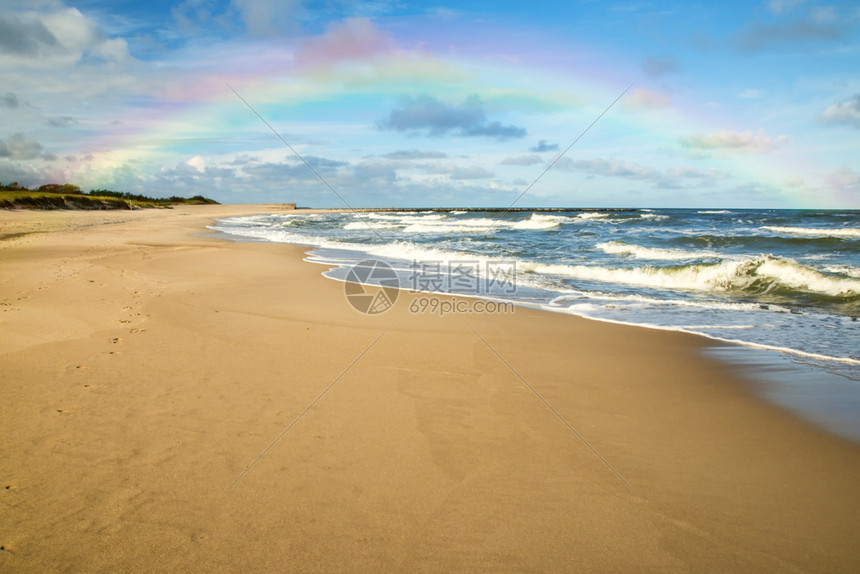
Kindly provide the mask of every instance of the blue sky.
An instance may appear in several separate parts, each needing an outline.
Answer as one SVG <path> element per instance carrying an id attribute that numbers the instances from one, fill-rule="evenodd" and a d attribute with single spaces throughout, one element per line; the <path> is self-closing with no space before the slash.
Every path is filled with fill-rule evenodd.
<path id="1" fill-rule="evenodd" d="M 265 0 L 105 1 L 1 0 L 0 11 L 0 181 L 29 185 L 67 181 L 83 186 L 162 195 L 205 195 L 230 203 L 291 202 L 318 207 L 344 206 L 230 89 L 231 85 L 352 206 L 507 206 L 556 162 L 519 202 L 521 206 L 860 208 L 860 7 L 851 3 L 775 0 L 753 3 L 581 2 L 482 2 L 432 3 Z M 559 155 L 621 94 L 625 95 L 559 160 Z"/>

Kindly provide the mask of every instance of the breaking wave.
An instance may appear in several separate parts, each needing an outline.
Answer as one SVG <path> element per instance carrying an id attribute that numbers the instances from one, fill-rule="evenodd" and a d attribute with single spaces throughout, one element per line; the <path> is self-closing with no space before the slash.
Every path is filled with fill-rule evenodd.
<path id="1" fill-rule="evenodd" d="M 719 257 L 719 254 L 713 251 L 689 251 L 678 249 L 654 248 L 640 246 L 617 241 L 612 241 L 608 242 L 600 243 L 594 246 L 607 254 L 626 255 L 635 259 L 656 260 L 686 260 Z"/>
<path id="2" fill-rule="evenodd" d="M 830 228 L 826 229 L 820 228 L 794 227 L 780 226 L 763 226 L 762 229 L 778 233 L 806 236 L 821 237 L 852 238 L 860 238 L 860 228 Z"/>
<path id="3" fill-rule="evenodd" d="M 629 268 L 611 268 L 599 266 L 545 264 L 523 264 L 527 271 L 579 279 L 667 289 L 677 289 L 761 296 L 774 295 L 792 299 L 798 296 L 801 300 L 809 295 L 822 296 L 844 302 L 860 302 L 860 280 L 826 274 L 790 259 L 764 255 L 753 259 L 736 261 L 728 260 L 710 264 L 695 264 L 665 267 L 646 266 Z"/>

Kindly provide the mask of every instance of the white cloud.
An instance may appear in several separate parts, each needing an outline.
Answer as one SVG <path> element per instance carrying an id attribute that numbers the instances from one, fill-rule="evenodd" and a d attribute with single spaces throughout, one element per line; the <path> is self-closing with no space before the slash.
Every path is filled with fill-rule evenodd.
<path id="1" fill-rule="evenodd" d="M 756 153 L 768 152 L 788 142 L 788 137 L 784 135 L 773 137 L 767 135 L 761 130 L 756 132 L 748 131 L 743 132 L 727 130 L 721 130 L 708 134 L 697 134 L 681 139 L 681 145 L 688 148 L 699 151 L 720 150 L 741 153 L 745 152 Z"/>
<path id="2" fill-rule="evenodd" d="M 353 18 L 330 26 L 323 35 L 309 39 L 298 50 L 295 55 L 295 61 L 298 66 L 315 67 L 333 65 L 341 62 L 372 58 L 390 52 L 392 48 L 392 43 L 389 37 L 375 27 L 370 20 L 363 18 Z"/>
<path id="3" fill-rule="evenodd" d="M 536 154 L 529 154 L 525 155 L 521 155 L 506 158 L 501 161 L 501 165 L 524 166 L 531 166 L 542 162 L 543 158 Z"/>
<path id="4" fill-rule="evenodd" d="M 587 160 L 573 160 L 568 158 L 564 158 L 557 163 L 555 167 L 572 171 L 577 170 L 585 171 L 595 175 L 604 175 L 634 179 L 655 180 L 660 177 L 660 173 L 655 169 L 621 160 L 609 160 L 598 158 Z"/>
<path id="5" fill-rule="evenodd" d="M 536 153 L 541 153 L 555 151 L 559 150 L 559 144 L 548 144 L 547 140 L 541 139 L 536 146 L 529 148 L 529 151 Z"/>
<path id="6" fill-rule="evenodd" d="M 31 160 L 39 158 L 45 158 L 44 147 L 38 142 L 30 139 L 21 133 L 15 133 L 4 139 L 0 139 L 0 158 L 9 158 L 15 160 Z"/>
<path id="7" fill-rule="evenodd" d="M 735 37 L 736 46 L 742 52 L 751 53 L 779 47 L 797 50 L 800 46 L 817 42 L 823 42 L 843 40 L 848 36 L 850 29 L 846 20 L 840 18 L 831 7 L 812 9 L 800 17 L 790 21 L 780 21 L 773 23 L 752 22 L 740 31 Z"/>
<path id="8" fill-rule="evenodd" d="M 781 14 L 784 12 L 788 12 L 805 1 L 803 0 L 771 0 L 767 3 L 772 12 L 776 14 Z"/>
<path id="9" fill-rule="evenodd" d="M 821 119 L 827 123 L 834 124 L 841 124 L 850 126 L 860 128 L 860 93 L 854 96 L 831 105 L 821 114 Z"/>
<path id="10" fill-rule="evenodd" d="M 481 167 L 474 166 L 472 167 L 460 167 L 456 168 L 449 173 L 449 178 L 456 180 L 466 180 L 490 178 L 495 177 L 493 173 Z"/>
<path id="11" fill-rule="evenodd" d="M 696 187 L 706 186 L 713 184 L 720 180 L 730 177 L 730 173 L 716 169 L 704 170 L 687 166 L 678 166 L 662 169 L 651 167 L 622 160 L 596 158 L 585 160 L 574 160 L 570 158 L 564 158 L 556 164 L 556 168 L 571 171 L 581 171 L 594 176 L 606 176 L 646 182 L 650 183 L 660 188 L 676 189 L 686 187 L 694 183 Z"/>
<path id="12" fill-rule="evenodd" d="M 503 125 L 497 121 L 488 121 L 482 101 L 478 95 L 469 96 L 462 104 L 447 104 L 427 95 L 416 98 L 402 98 L 399 106 L 389 113 L 389 117 L 376 123 L 379 129 L 415 133 L 425 132 L 432 136 L 487 137 L 499 140 L 525 137 L 526 132 L 525 128 L 513 125 Z"/>
<path id="13" fill-rule="evenodd" d="M 833 6 L 821 6 L 813 8 L 810 12 L 811 20 L 820 25 L 828 25 L 836 23 L 838 19 L 838 16 Z"/>
<path id="14" fill-rule="evenodd" d="M 206 166 L 205 160 L 199 155 L 197 155 L 186 161 L 185 163 L 189 166 L 193 168 L 198 172 L 201 173 L 205 170 Z"/>
<path id="15" fill-rule="evenodd" d="M 108 38 L 96 22 L 86 17 L 77 8 L 64 8 L 44 13 L 28 11 L 17 14 L 8 13 L 0 14 L 0 61 L 8 65 L 23 64 L 30 67 L 36 66 L 41 68 L 67 66 L 89 58 L 111 61 L 121 61 L 129 58 L 127 42 L 120 38 Z"/>
<path id="16" fill-rule="evenodd" d="M 423 169 L 426 173 L 446 176 L 452 180 L 467 180 L 491 178 L 495 176 L 493 173 L 479 166 L 462 166 L 452 163 L 438 163 L 424 166 Z"/>
<path id="17" fill-rule="evenodd" d="M 826 178 L 828 184 L 837 189 L 847 191 L 860 191 L 860 174 L 855 172 L 847 166 L 842 166 L 840 169 L 828 175 Z"/>
<path id="18" fill-rule="evenodd" d="M 13 109 L 18 108 L 20 103 L 18 98 L 16 94 L 8 91 L 5 95 L 0 95 L 0 107 L 10 108 Z"/>
<path id="19" fill-rule="evenodd" d="M 254 36 L 272 36 L 284 32 L 295 12 L 301 5 L 301 0 L 231 0 L 231 6 L 237 10 L 249 33 Z"/>
<path id="20" fill-rule="evenodd" d="M 439 159 L 447 157 L 447 154 L 443 152 L 434 150 L 426 151 L 412 149 L 410 150 L 399 150 L 385 154 L 383 157 L 390 160 L 408 160 L 433 159 Z"/>

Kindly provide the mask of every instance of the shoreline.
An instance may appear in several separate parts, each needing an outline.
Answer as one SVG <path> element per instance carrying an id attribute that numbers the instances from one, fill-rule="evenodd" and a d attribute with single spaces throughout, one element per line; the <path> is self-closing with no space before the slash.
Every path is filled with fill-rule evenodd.
<path id="1" fill-rule="evenodd" d="M 773 404 L 786 408 L 800 418 L 856 443 L 860 443 L 860 424 L 855 423 L 845 412 L 852 405 L 850 414 L 860 418 L 860 394 L 845 393 L 844 387 L 859 381 L 856 367 L 860 361 L 850 357 L 823 354 L 795 348 L 739 339 L 728 334 L 718 335 L 682 327 L 591 316 L 556 307 L 536 299 L 524 299 L 465 293 L 450 293 L 443 291 L 422 291 L 423 296 L 433 298 L 444 294 L 459 300 L 479 300 L 492 301 L 618 325 L 689 334 L 706 339 L 708 345 L 727 345 L 744 349 L 745 356 L 735 353 L 722 353 L 720 360 L 738 368 L 742 378 L 750 380 L 750 386 L 758 396 Z M 328 270 L 321 272 L 325 277 L 343 282 L 350 264 L 339 262 L 339 257 L 327 258 L 326 251 L 337 247 L 302 242 L 297 237 L 294 242 L 286 243 L 305 247 L 309 250 L 306 261 L 327 266 Z M 821 407 L 829 402 L 796 385 L 797 381 L 804 381 L 826 396 L 834 392 L 848 401 L 832 402 L 832 413 Z M 374 254 L 373 249 L 362 255 L 371 259 L 378 258 L 402 270 L 406 262 Z M 224 240 L 243 242 L 268 241 L 217 231 Z M 780 394 L 780 380 L 791 381 L 785 387 L 784 393 Z M 409 281 L 400 276 L 401 289 L 408 290 L 404 281 Z M 806 361 L 812 361 L 818 367 L 810 367 Z M 806 396 L 807 400 L 798 400 L 797 395 Z M 357 250 L 360 245 L 350 245 Z"/>
<path id="2" fill-rule="evenodd" d="M 860 364 L 856 359 L 827 356 L 784 347 L 779 347 L 719 337 L 682 328 L 620 321 L 606 318 L 590 317 L 546 306 L 509 299 L 495 299 L 485 295 L 454 294 L 428 291 L 415 292 L 400 286 L 399 290 L 417 297 L 476 300 L 501 303 L 517 307 L 620 326 L 683 334 L 701 339 L 702 355 L 718 361 L 734 369 L 738 377 L 744 380 L 752 394 L 772 405 L 782 408 L 799 418 L 833 435 L 860 445 L 860 423 L 855 420 L 856 411 L 860 409 L 856 393 L 841 393 L 848 402 L 831 402 L 830 409 L 822 408 L 828 401 L 814 395 L 821 392 L 822 385 L 830 388 L 849 387 L 859 381 L 842 374 L 832 373 L 822 368 L 810 367 L 801 361 L 808 359 L 841 364 Z M 817 389 L 793 390 L 791 394 L 781 393 L 779 384 L 788 381 L 794 388 L 800 380 L 808 384 L 814 379 Z M 238 242 L 257 242 L 250 239 L 238 239 L 222 232 L 214 232 L 226 240 Z M 331 268 L 337 264 L 305 258 L 306 262 Z M 307 248 L 306 255 L 319 248 L 313 245 L 281 243 Z M 322 272 L 323 277 L 342 284 L 345 279 L 330 276 Z M 849 407 L 850 417 L 844 412 Z"/>
<path id="3" fill-rule="evenodd" d="M 807 348 L 803 345 L 796 345 L 797 340 L 783 339 L 771 340 L 762 336 L 742 337 L 733 336 L 735 332 L 729 334 L 708 332 L 708 326 L 698 328 L 686 327 L 684 323 L 663 323 L 659 321 L 637 320 L 596 316 L 587 312 L 580 312 L 554 308 L 549 299 L 566 296 L 564 289 L 554 291 L 550 290 L 524 299 L 511 298 L 517 305 L 535 306 L 549 311 L 565 313 L 591 319 L 611 322 L 623 325 L 643 326 L 648 328 L 674 330 L 703 336 L 709 339 L 740 345 L 753 349 L 764 349 L 778 353 L 788 354 L 796 357 L 800 360 L 814 360 L 821 361 L 823 370 L 830 363 L 853 368 L 860 364 L 860 359 L 853 356 L 852 349 L 841 348 L 835 351 L 825 346 Z M 238 236 L 225 231 L 223 238 L 236 241 L 274 241 L 306 246 L 317 251 L 316 257 L 325 260 L 327 251 L 336 252 L 341 249 L 357 252 L 367 258 L 380 258 L 396 266 L 408 264 L 412 256 L 399 254 L 388 249 L 376 248 L 373 244 L 351 243 L 343 247 L 323 235 L 319 237 L 310 237 L 308 241 L 302 241 L 301 233 L 287 233 L 290 237 L 286 238 L 259 236 L 253 233 L 242 237 L 242 229 L 238 228 Z M 773 304 L 778 311 L 784 302 L 774 300 L 761 300 L 740 297 L 732 302 L 742 304 L 757 304 L 765 310 Z M 832 313 L 837 317 L 854 317 L 844 309 L 828 309 L 823 309 L 823 313 Z M 857 380 L 860 373 L 846 370 L 840 374 L 848 379 Z M 784 304 L 790 308 L 794 303 L 802 310 L 797 313 L 802 315 L 806 304 L 788 301 Z M 730 256 L 725 260 L 734 263 L 748 261 L 742 257 L 734 259 Z M 490 256 L 485 253 L 474 253 L 476 259 L 483 260 Z M 334 254 L 332 265 L 338 266 L 339 257 Z M 327 212 L 349 213 L 349 210 L 331 210 Z M 647 283 L 633 283 L 637 287 L 648 287 Z M 435 258 L 450 256 L 452 252 L 448 254 L 435 254 Z M 812 315 L 822 309 L 812 308 Z M 702 290 L 700 286 L 690 287 L 693 291 L 697 289 Z M 499 300 L 509 300 L 499 295 Z M 546 296 L 542 303 L 540 295 Z M 782 309 L 781 312 L 788 313 L 788 309 Z M 309 209 L 308 214 L 317 213 Z M 730 326 L 725 329 L 741 328 Z M 392 240 L 392 237 L 379 238 Z M 530 260 L 526 259 L 524 263 L 529 264 Z M 426 243 L 419 246 L 426 248 Z M 414 257 L 421 259 L 421 254 Z M 538 292 L 543 288 L 537 287 Z M 795 312 L 792 306 L 791 313 Z M 691 264 L 690 267 L 698 267 Z M 417 211 L 413 209 L 406 211 Z"/>
<path id="4" fill-rule="evenodd" d="M 270 206 L 205 206 L 154 213 L 117 224 L 72 227 L 3 242 L 0 248 L 0 342 L 4 400 L 0 405 L 6 456 L 0 464 L 3 538 L 0 566 L 11 569 L 182 569 L 191 565 L 212 570 L 297 568 L 311 570 L 522 569 L 759 570 L 848 570 L 857 563 L 860 447 L 825 432 L 758 398 L 729 365 L 699 356 L 706 344 L 689 333 L 656 332 L 519 307 L 514 316 L 436 317 L 412 315 L 402 305 L 381 316 L 362 316 L 347 306 L 342 287 L 303 262 L 304 246 L 222 241 L 204 229 L 210 218 L 265 212 Z"/>

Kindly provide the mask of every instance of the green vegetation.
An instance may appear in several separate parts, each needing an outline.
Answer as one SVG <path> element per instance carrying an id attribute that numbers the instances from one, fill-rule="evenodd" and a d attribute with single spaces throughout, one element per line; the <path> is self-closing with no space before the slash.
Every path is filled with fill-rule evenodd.
<path id="1" fill-rule="evenodd" d="M 47 184 L 35 189 L 29 189 L 14 182 L 9 184 L 0 184 L 0 208 L 97 210 L 116 209 L 169 208 L 174 205 L 217 204 L 214 200 L 199 195 L 189 198 L 173 196 L 168 198 L 154 198 L 141 195 L 102 189 L 83 192 L 78 186 L 69 183 L 61 184 Z"/>

